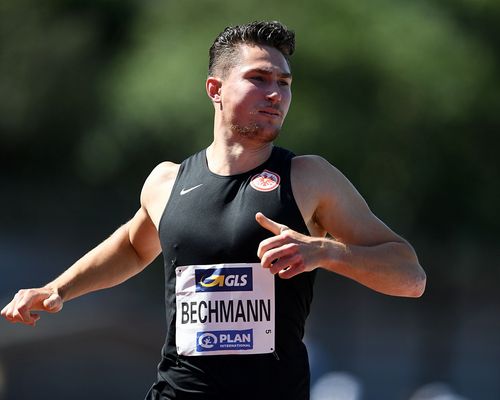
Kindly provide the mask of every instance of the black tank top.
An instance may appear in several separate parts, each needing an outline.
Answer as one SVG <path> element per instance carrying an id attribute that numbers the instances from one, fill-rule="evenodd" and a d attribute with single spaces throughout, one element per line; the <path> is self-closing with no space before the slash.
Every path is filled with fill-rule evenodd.
<path id="1" fill-rule="evenodd" d="M 177 355 L 175 339 L 176 323 L 175 285 L 176 281 L 175 266 L 229 263 L 258 263 L 257 251 L 259 243 L 273 234 L 255 222 L 255 214 L 260 211 L 270 218 L 304 234 L 309 234 L 292 193 L 290 175 L 291 161 L 294 155 L 286 149 L 274 147 L 270 158 L 260 166 L 248 172 L 231 176 L 216 175 L 208 169 L 205 150 L 193 155 L 182 163 L 159 225 L 159 234 L 165 262 L 165 271 L 167 332 L 162 361 L 159 366 L 159 379 L 164 381 L 162 392 L 167 398 L 206 399 L 305 399 L 309 398 L 309 367 L 306 349 L 302 341 L 305 323 L 312 299 L 315 273 L 303 273 L 291 279 L 275 278 L 276 306 L 276 350 L 273 354 L 183 357 Z M 272 180 L 258 178 L 263 173 Z"/>

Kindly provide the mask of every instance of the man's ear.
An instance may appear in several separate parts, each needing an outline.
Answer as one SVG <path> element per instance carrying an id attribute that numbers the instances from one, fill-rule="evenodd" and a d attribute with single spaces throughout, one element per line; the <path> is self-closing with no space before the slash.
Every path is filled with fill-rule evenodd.
<path id="1" fill-rule="evenodd" d="M 208 77 L 206 81 L 206 88 L 207 94 L 211 100 L 214 104 L 221 104 L 221 95 L 222 81 L 220 78 L 212 77 Z"/>

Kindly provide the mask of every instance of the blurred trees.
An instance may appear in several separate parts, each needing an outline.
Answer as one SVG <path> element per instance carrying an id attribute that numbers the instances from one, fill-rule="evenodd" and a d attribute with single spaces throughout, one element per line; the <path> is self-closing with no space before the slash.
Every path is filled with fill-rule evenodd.
<path id="1" fill-rule="evenodd" d="M 30 0 L 0 3 L 0 153 L 3 177 L 10 180 L 81 180 L 81 185 L 96 186 L 141 181 L 155 164 L 165 159 L 179 161 L 209 143 L 212 136 L 212 110 L 204 89 L 209 45 L 225 26 L 260 19 L 279 19 L 297 32 L 297 53 L 292 57 L 294 100 L 279 143 L 301 153 L 318 153 L 340 168 L 357 186 L 377 214 L 401 232 L 419 239 L 437 253 L 453 241 L 452 252 L 467 245 L 479 255 L 492 248 L 498 236 L 499 171 L 496 151 L 499 141 L 500 2 L 493 0 L 427 1 L 414 2 L 387 0 L 355 2 L 347 0 L 319 0 L 306 5 L 296 0 L 284 3 L 255 0 L 244 3 L 208 0 L 159 1 L 63 0 L 41 3 Z M 467 265 L 463 278 L 469 277 L 474 265 Z M 449 260 L 443 254 L 432 260 Z"/>

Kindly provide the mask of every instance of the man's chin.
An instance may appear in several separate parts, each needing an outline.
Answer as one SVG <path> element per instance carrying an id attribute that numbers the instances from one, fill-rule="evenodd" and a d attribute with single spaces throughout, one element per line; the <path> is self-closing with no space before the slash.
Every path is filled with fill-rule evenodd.
<path id="1" fill-rule="evenodd" d="M 261 126 L 256 125 L 242 126 L 238 126 L 234 125 L 231 130 L 244 138 L 251 139 L 258 139 L 264 142 L 273 142 L 279 135 L 280 129 L 275 128 L 273 129 L 269 128 L 265 128 Z"/>

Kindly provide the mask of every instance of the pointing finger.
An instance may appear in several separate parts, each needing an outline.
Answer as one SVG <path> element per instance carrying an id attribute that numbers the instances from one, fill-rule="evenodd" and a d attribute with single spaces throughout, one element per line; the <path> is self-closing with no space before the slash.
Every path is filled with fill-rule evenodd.
<path id="1" fill-rule="evenodd" d="M 260 212 L 258 212 L 255 217 L 257 222 L 264 228 L 268 230 L 274 234 L 274 235 L 278 235 L 284 231 L 285 230 L 289 229 L 287 226 L 276 222 L 267 217 L 263 214 Z"/>

